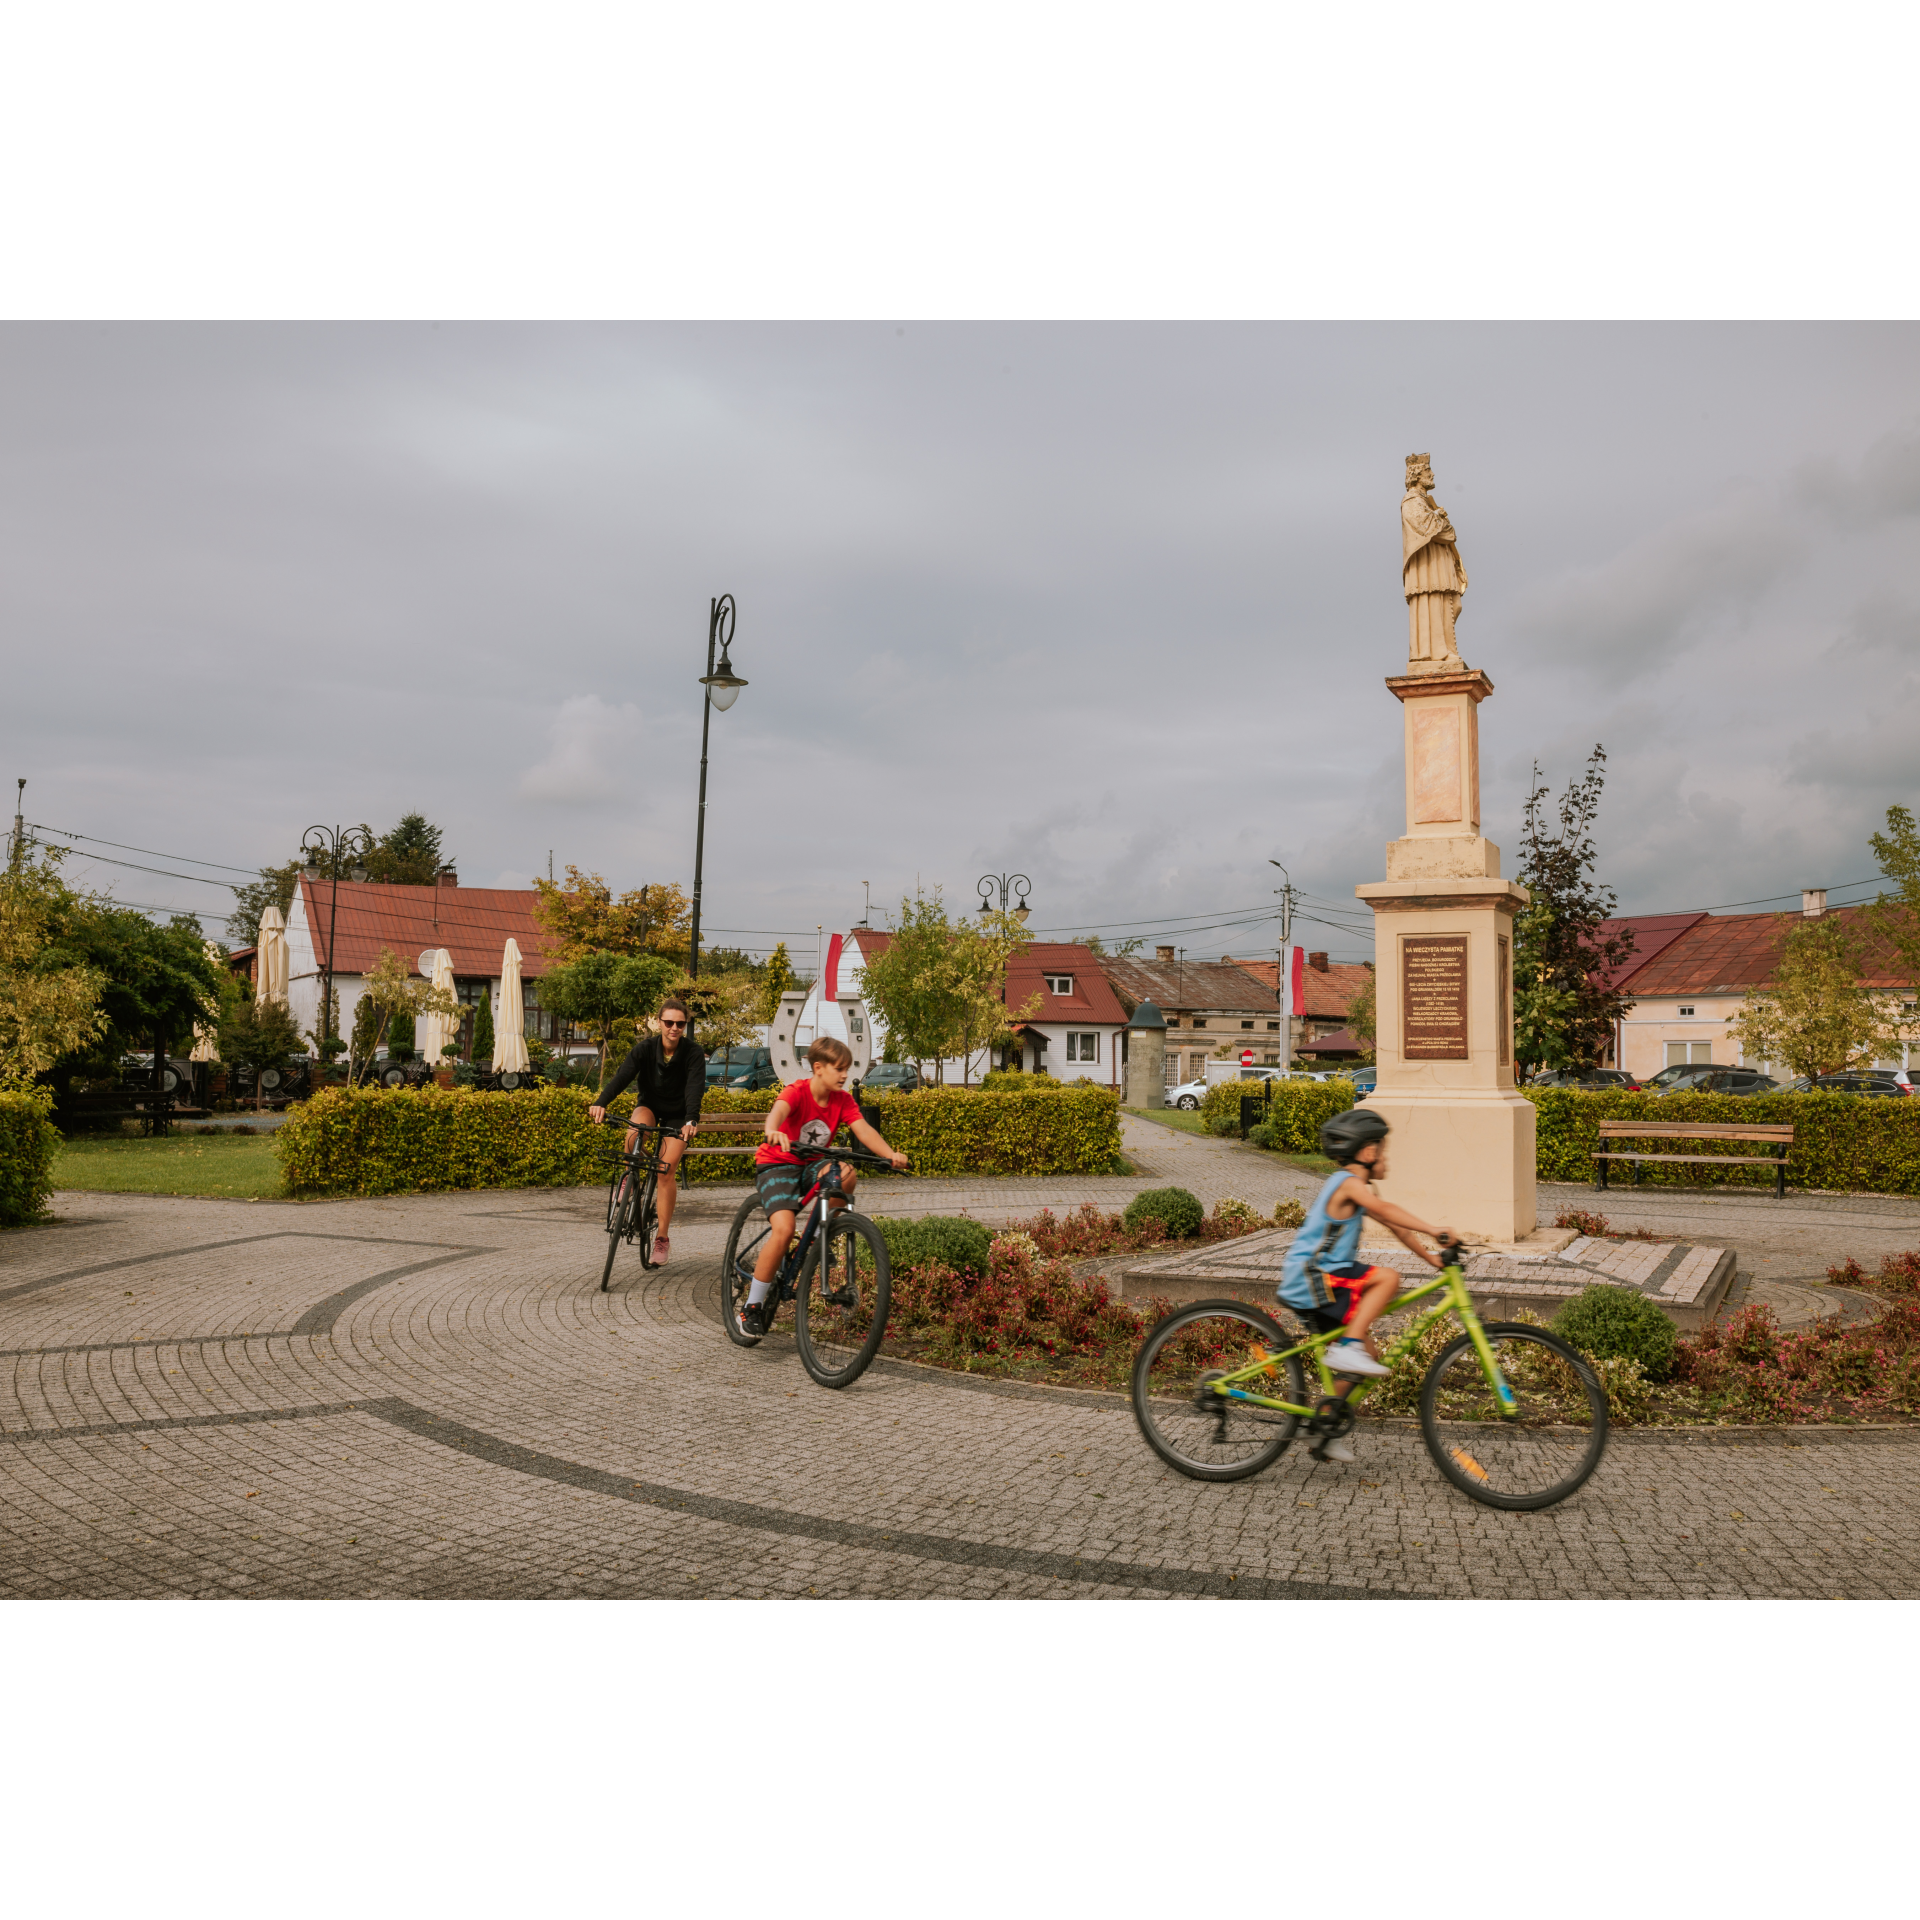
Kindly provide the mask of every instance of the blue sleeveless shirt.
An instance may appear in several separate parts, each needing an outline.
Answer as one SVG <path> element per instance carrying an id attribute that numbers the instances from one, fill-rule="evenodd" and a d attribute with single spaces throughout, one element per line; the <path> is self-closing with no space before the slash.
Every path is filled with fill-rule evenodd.
<path id="1" fill-rule="evenodd" d="M 1359 1208 L 1349 1220 L 1334 1220 L 1327 1211 L 1331 1197 L 1351 1176 L 1350 1169 L 1342 1169 L 1328 1178 L 1287 1250 L 1276 1297 L 1289 1306 L 1300 1310 L 1331 1305 L 1332 1299 L 1326 1270 L 1354 1265 L 1365 1215 Z"/>

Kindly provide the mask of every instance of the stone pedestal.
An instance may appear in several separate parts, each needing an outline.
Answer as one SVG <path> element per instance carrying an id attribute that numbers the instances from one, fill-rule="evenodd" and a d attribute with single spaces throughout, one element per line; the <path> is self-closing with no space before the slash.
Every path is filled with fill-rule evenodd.
<path id="1" fill-rule="evenodd" d="M 1126 1029 L 1126 1068 L 1124 1105 L 1147 1110 L 1159 1110 L 1165 1106 L 1165 1018 L 1150 1000 L 1138 1004 Z"/>
<path id="2" fill-rule="evenodd" d="M 1500 878 L 1500 850 L 1480 834 L 1477 708 L 1494 691 L 1485 674 L 1464 668 L 1388 679 L 1405 715 L 1407 833 L 1386 848 L 1386 880 L 1355 889 L 1375 914 L 1378 1086 L 1366 1103 L 1391 1123 L 1385 1195 L 1428 1221 L 1484 1241 L 1523 1242 L 1535 1229 L 1535 1110 L 1514 1086 L 1512 1036 L 1513 918 L 1530 900 L 1525 887 Z"/>

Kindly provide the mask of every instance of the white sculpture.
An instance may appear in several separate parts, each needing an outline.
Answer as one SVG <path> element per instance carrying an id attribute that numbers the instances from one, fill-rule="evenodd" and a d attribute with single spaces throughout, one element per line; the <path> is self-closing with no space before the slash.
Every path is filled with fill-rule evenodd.
<path id="1" fill-rule="evenodd" d="M 1403 587 L 1409 610 L 1409 673 L 1463 670 L 1455 636 L 1455 627 L 1468 581 L 1449 516 L 1434 500 L 1430 455 L 1418 454 L 1406 456 L 1406 488 L 1401 507 L 1403 534 Z"/>

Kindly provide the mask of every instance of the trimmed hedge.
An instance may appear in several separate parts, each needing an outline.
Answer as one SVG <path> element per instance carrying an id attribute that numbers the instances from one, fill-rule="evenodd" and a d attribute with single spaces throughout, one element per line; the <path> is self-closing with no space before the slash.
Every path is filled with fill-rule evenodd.
<path id="1" fill-rule="evenodd" d="M 1170 1239 L 1190 1238 L 1199 1232 L 1206 1216 L 1201 1202 L 1188 1190 L 1176 1186 L 1143 1190 L 1132 1199 L 1122 1215 L 1123 1225 L 1130 1231 L 1138 1233 L 1148 1220 L 1159 1221 Z"/>
<path id="2" fill-rule="evenodd" d="M 890 1265 L 895 1272 L 937 1264 L 957 1272 L 983 1277 L 989 1270 L 993 1236 L 980 1223 L 962 1217 L 929 1215 L 917 1221 L 882 1215 L 874 1221 L 887 1247 Z"/>
<path id="3" fill-rule="evenodd" d="M 608 1175 L 601 1153 L 620 1144 L 621 1125 L 634 1104 L 626 1094 L 613 1103 L 607 1125 L 597 1129 L 585 1118 L 591 1095 L 583 1089 L 545 1087 L 509 1093 L 472 1089 L 326 1089 L 292 1111 L 274 1137 L 288 1193 L 303 1196 L 594 1184 Z M 887 1141 L 911 1157 L 914 1172 L 932 1175 L 1105 1173 L 1119 1152 L 1118 1101 L 1105 1088 L 1002 1095 L 953 1088 L 874 1096 L 864 1105 Z M 751 1179 L 750 1155 L 701 1155 L 682 1162 L 687 1185 L 743 1183 Z M 704 1096 L 703 1112 L 769 1113 L 778 1094 L 717 1089 Z"/>
<path id="4" fill-rule="evenodd" d="M 1305 1154 L 1319 1154 L 1319 1128 L 1331 1115 L 1348 1109 L 1354 1102 L 1354 1084 L 1346 1079 L 1323 1082 L 1298 1080 L 1272 1082 L 1272 1150 Z M 1240 1100 L 1245 1093 L 1258 1097 L 1264 1089 L 1258 1081 L 1224 1081 L 1209 1089 L 1200 1112 L 1210 1126 L 1217 1120 L 1230 1120 L 1234 1131 L 1238 1128 Z"/>
<path id="5" fill-rule="evenodd" d="M 1647 1379 L 1662 1383 L 1673 1376 L 1678 1334 L 1671 1320 L 1654 1301 L 1632 1287 L 1598 1284 L 1589 1286 L 1557 1314 L 1551 1324 L 1554 1332 L 1594 1359 L 1628 1359 L 1638 1363 Z"/>
<path id="6" fill-rule="evenodd" d="M 0 1226 L 21 1225 L 43 1217 L 53 1190 L 52 1169 L 61 1138 L 48 1116 L 44 1102 L 29 1093 L 0 1093 Z"/>

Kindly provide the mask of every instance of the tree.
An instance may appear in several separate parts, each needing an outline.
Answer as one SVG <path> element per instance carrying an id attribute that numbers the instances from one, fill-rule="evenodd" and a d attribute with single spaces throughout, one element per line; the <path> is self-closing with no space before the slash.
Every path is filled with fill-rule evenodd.
<path id="1" fill-rule="evenodd" d="M 458 1021 L 462 1012 L 454 991 L 435 988 L 429 980 L 411 975 L 405 962 L 389 948 L 383 948 L 366 980 L 366 987 L 356 1008 L 349 1072 L 350 1083 L 364 1079 L 381 1045 L 387 1041 L 397 1017 L 405 1016 L 411 1045 L 411 1021 L 422 1013 L 437 1013 Z"/>
<path id="2" fill-rule="evenodd" d="M 1114 942 L 1104 942 L 1097 933 L 1088 936 L 1083 944 L 1097 957 L 1125 958 L 1142 951 L 1145 937 L 1136 937 Z"/>
<path id="3" fill-rule="evenodd" d="M 227 972 L 209 953 L 199 921 L 193 916 L 175 915 L 163 926 L 106 896 L 79 896 L 44 950 L 48 964 L 88 966 L 105 976 L 99 1003 L 107 1022 L 90 1045 L 60 1062 L 63 1069 L 109 1070 L 120 1055 L 153 1038 L 184 1043 L 195 1025 L 220 1007 Z"/>
<path id="4" fill-rule="evenodd" d="M 1376 978 L 1370 966 L 1367 980 L 1350 1002 L 1346 1014 L 1346 1024 L 1349 1032 L 1362 1043 L 1362 1059 L 1369 1062 L 1375 1057 L 1377 1042 L 1377 1007 Z"/>
<path id="5" fill-rule="evenodd" d="M 278 1001 L 259 1002 L 245 991 L 228 994 L 218 1025 L 219 1059 L 229 1068 L 245 1065 L 254 1069 L 256 1089 L 262 1085 L 259 1078 L 266 1070 L 282 1066 L 300 1050 L 301 1038 L 295 1020 L 286 1006 Z"/>
<path id="6" fill-rule="evenodd" d="M 765 964 L 760 979 L 759 1024 L 769 1024 L 776 1016 L 782 996 L 796 985 L 797 979 L 785 943 L 781 940 Z"/>
<path id="7" fill-rule="evenodd" d="M 471 1053 L 472 1061 L 491 1063 L 495 1040 L 494 1023 L 490 997 L 490 988 L 483 987 L 474 1018 Z"/>
<path id="8" fill-rule="evenodd" d="M 1025 927 L 1013 913 L 984 908 L 976 921 L 960 920 L 953 928 L 951 965 L 958 999 L 959 1049 L 965 1083 L 975 1047 L 1001 1048 L 1012 1041 L 1014 1024 L 1031 1019 L 1045 996 L 1035 992 L 1017 1010 L 1007 1004 L 1007 968 L 1013 954 L 1031 941 Z"/>
<path id="9" fill-rule="evenodd" d="M 696 982 L 682 973 L 675 980 L 672 991 L 689 1002 L 692 1030 L 703 1049 L 709 1053 L 742 1042 L 760 1024 L 760 984 L 745 975 L 717 975 L 704 972 Z"/>
<path id="10" fill-rule="evenodd" d="M 403 815 L 400 821 L 385 834 L 375 838 L 364 823 L 360 830 L 375 842 L 365 861 L 370 882 L 434 886 L 440 866 L 453 864 L 450 857 L 442 854 L 443 831 L 429 823 L 421 813 L 413 812 Z"/>
<path id="11" fill-rule="evenodd" d="M 597 1037 L 602 1082 L 606 1076 L 606 1063 L 614 1040 L 657 1009 L 677 975 L 672 962 L 657 954 L 625 955 L 599 951 L 547 972 L 541 984 L 541 1007 L 587 1029 Z"/>
<path id="12" fill-rule="evenodd" d="M 75 912 L 79 901 L 58 874 L 66 849 L 46 848 L 37 861 L 18 855 L 0 882 L 0 1091 L 25 1091 L 66 1056 L 81 1051 L 105 1031 L 108 1017 L 98 1004 L 107 980 L 101 969 L 69 954 L 50 958 L 55 932 Z"/>
<path id="13" fill-rule="evenodd" d="M 1909 987 L 1920 984 L 1920 830 L 1910 809 L 1895 804 L 1886 810 L 1887 833 L 1870 836 L 1870 845 L 1884 875 L 1897 883 L 1898 892 L 1881 892 L 1870 911 L 1869 923 L 1897 959 L 1897 970 Z"/>
<path id="14" fill-rule="evenodd" d="M 1596 744 L 1582 776 L 1570 782 L 1559 803 L 1556 823 L 1547 818 L 1548 788 L 1540 783 L 1537 763 L 1524 818 L 1519 878 L 1532 894 L 1531 904 L 1516 918 L 1514 936 L 1514 1034 L 1516 1067 L 1523 1079 L 1541 1070 L 1594 1068 L 1610 1046 L 1616 1021 L 1633 1005 L 1633 996 L 1607 984 L 1635 949 L 1630 929 L 1603 934 L 1600 926 L 1614 915 L 1616 895 L 1593 879 L 1596 857 L 1592 834 L 1604 783 L 1605 752 Z"/>
<path id="15" fill-rule="evenodd" d="M 1749 995 L 1741 1011 L 1728 1021 L 1728 1033 L 1746 1055 L 1809 1077 L 1867 1066 L 1897 1049 L 1902 1029 L 1895 1010 L 1882 995 L 1860 983 L 1860 943 L 1844 922 L 1834 914 L 1813 918 L 1779 915 L 1784 932 L 1770 985 Z"/>
<path id="16" fill-rule="evenodd" d="M 605 879 L 597 873 L 585 874 L 569 863 L 563 885 L 535 878 L 539 901 L 534 910 L 535 920 L 550 937 L 555 958 L 564 964 L 598 951 L 619 954 L 661 953 L 684 964 L 690 948 L 691 905 L 682 889 L 672 884 L 644 885 L 615 899 Z"/>
<path id="17" fill-rule="evenodd" d="M 260 919 L 267 905 L 278 906 L 284 920 L 290 911 L 298 876 L 304 869 L 301 861 L 295 860 L 281 866 L 260 868 L 258 880 L 232 888 L 238 906 L 226 921 L 227 930 L 234 947 L 249 947 L 258 945 Z"/>

